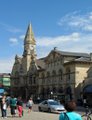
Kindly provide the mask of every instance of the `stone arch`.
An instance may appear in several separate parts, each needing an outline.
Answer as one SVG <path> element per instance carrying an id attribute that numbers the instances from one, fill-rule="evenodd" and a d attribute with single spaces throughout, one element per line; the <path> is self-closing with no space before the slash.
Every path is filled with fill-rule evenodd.
<path id="1" fill-rule="evenodd" d="M 88 85 L 83 88 L 83 93 L 92 93 L 92 85 Z"/>

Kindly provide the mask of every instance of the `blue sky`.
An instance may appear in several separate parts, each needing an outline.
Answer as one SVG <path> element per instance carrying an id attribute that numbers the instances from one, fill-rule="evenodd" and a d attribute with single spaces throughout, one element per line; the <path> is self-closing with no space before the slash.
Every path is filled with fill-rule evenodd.
<path id="1" fill-rule="evenodd" d="M 86 52 L 88 53 L 92 52 L 92 44 L 91 46 L 92 40 L 92 0 L 0 0 L 0 52 L 0 73 L 10 73 L 14 62 L 15 56 L 17 54 L 22 57 L 23 51 L 23 39 L 27 29 L 29 23 L 33 24 L 32 25 L 33 30 L 35 38 L 37 45 L 36 50 L 37 48 L 37 52 L 38 58 L 46 56 L 51 50 L 55 47 L 62 51 Z"/>

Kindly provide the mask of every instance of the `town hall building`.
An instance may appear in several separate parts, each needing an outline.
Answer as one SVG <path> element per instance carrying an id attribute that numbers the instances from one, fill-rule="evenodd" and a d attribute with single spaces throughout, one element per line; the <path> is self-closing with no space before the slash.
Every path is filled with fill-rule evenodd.
<path id="1" fill-rule="evenodd" d="M 15 57 L 15 61 L 12 69 L 11 76 L 11 92 L 16 96 L 22 95 L 23 99 L 27 99 L 28 97 L 32 96 L 35 101 L 38 97 L 41 99 L 49 99 L 47 98 L 62 99 L 66 100 L 73 99 L 77 100 L 83 98 L 83 94 L 90 91 L 87 89 L 90 87 L 92 87 L 92 77 L 89 79 L 90 74 L 92 73 L 92 54 L 75 52 L 62 51 L 57 49 L 56 47 L 52 49 L 48 55 L 42 58 L 37 59 L 36 46 L 36 42 L 32 28 L 31 23 L 28 27 L 24 40 L 24 49 L 22 57 L 21 57 L 17 55 Z M 90 96 L 90 99 L 92 99 L 92 93 Z"/>

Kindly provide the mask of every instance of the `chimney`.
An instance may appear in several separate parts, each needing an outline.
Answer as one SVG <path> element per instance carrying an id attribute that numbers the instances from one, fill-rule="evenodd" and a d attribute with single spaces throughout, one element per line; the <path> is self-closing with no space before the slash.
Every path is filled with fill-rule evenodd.
<path id="1" fill-rule="evenodd" d="M 54 47 L 54 51 L 57 50 L 57 47 Z"/>

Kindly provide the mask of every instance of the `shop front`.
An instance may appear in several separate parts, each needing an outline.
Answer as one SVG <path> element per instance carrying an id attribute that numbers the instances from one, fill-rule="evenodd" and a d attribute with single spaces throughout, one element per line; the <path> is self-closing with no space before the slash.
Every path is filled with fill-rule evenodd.
<path id="1" fill-rule="evenodd" d="M 83 99 L 87 99 L 86 100 L 89 106 L 92 106 L 92 85 L 86 85 L 88 86 L 84 87 L 83 92 Z"/>

